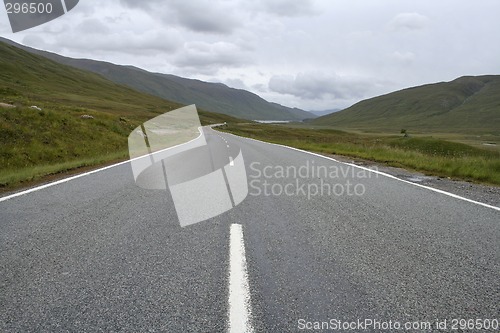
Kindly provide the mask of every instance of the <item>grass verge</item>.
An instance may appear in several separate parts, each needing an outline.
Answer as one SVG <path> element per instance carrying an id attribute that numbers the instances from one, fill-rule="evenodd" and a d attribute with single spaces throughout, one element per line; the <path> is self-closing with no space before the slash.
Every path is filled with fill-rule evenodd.
<path id="1" fill-rule="evenodd" d="M 5 170 L 0 178 L 0 187 L 8 187 L 8 185 L 37 183 L 42 180 L 47 180 L 47 176 L 65 175 L 69 172 L 77 170 L 82 170 L 96 166 L 100 166 L 112 161 L 118 161 L 125 160 L 128 155 L 128 151 L 123 151 L 99 157 L 70 161 L 52 164 L 40 165 L 24 168 L 12 170 Z"/>
<path id="2" fill-rule="evenodd" d="M 223 130 L 231 133 L 268 142 L 281 144 L 305 150 L 321 153 L 336 154 L 381 162 L 391 166 L 402 167 L 422 172 L 426 174 L 465 180 L 500 186 L 500 153 L 463 144 L 429 137 L 407 138 L 400 136 L 383 136 L 365 135 L 327 129 L 305 129 L 283 125 L 245 124 L 232 124 Z"/>
<path id="3" fill-rule="evenodd" d="M 19 104 L 14 108 L 0 108 L 0 193 L 9 192 L 14 190 L 65 177 L 73 173 L 87 171 L 114 162 L 124 161 L 129 157 L 128 150 L 128 136 L 132 130 L 145 121 L 164 111 L 138 113 L 127 117 L 120 116 L 120 113 L 106 112 L 49 103 L 45 103 L 42 110 L 33 109 Z M 200 119 L 203 125 L 227 122 L 234 123 L 240 120 L 224 115 L 199 111 Z M 95 118 L 87 119 L 80 116 L 89 115 Z"/>

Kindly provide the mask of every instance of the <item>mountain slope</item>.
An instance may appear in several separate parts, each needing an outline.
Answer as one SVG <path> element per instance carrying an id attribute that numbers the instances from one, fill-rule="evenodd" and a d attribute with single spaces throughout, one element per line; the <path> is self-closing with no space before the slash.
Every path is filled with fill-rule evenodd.
<path id="1" fill-rule="evenodd" d="M 82 166 L 96 165 L 107 161 L 126 158 L 128 154 L 127 144 L 128 134 L 142 122 L 182 105 L 142 93 L 110 81 L 99 75 L 66 66 L 0 42 L 0 188 L 24 181 Z M 210 123 L 237 121 L 226 116 L 201 112 L 202 121 Z"/>
<path id="2" fill-rule="evenodd" d="M 329 109 L 331 110 L 315 111 L 308 111 L 311 113 L 317 116 L 318 117 L 324 116 L 343 110 L 341 109 Z"/>
<path id="3" fill-rule="evenodd" d="M 100 61 L 84 59 L 74 59 L 16 44 L 11 41 L 3 40 L 29 52 L 41 55 L 60 63 L 99 74 L 114 82 L 128 86 L 136 90 L 183 104 L 194 104 L 205 110 L 229 115 L 244 119 L 257 120 L 293 120 L 297 121 L 314 118 L 317 116 L 303 110 L 290 108 L 277 104 L 268 102 L 257 95 L 245 90 L 231 88 L 223 84 L 217 83 L 210 83 L 197 80 L 182 78 L 174 75 L 153 73 L 131 66 L 122 66 Z"/>
<path id="4" fill-rule="evenodd" d="M 339 128 L 384 131 L 398 131 L 403 128 L 409 130 L 472 133 L 500 133 L 500 76 L 489 75 L 473 77 L 469 76 L 459 78 L 453 81 L 433 84 L 410 88 L 362 101 L 342 111 L 315 119 L 312 123 L 318 125 L 327 125 Z"/>

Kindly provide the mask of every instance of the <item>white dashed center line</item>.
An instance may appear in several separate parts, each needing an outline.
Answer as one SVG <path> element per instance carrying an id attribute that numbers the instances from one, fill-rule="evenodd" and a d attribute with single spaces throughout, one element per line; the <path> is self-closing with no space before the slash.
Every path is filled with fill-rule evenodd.
<path id="1" fill-rule="evenodd" d="M 251 312 L 250 295 L 247 270 L 243 233 L 241 224 L 232 224 L 230 231 L 230 256 L 229 279 L 229 333 L 247 333 L 254 332 L 251 322 Z"/>

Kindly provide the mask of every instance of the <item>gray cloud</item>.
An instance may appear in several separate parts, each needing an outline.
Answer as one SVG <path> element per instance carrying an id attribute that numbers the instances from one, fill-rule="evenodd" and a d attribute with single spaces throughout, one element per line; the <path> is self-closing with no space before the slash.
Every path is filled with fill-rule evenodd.
<path id="1" fill-rule="evenodd" d="M 389 25 L 392 29 L 397 30 L 418 30 L 422 29 L 426 26 L 429 21 L 427 17 L 418 13 L 400 13 L 393 18 L 390 22 Z"/>
<path id="2" fill-rule="evenodd" d="M 231 7 L 225 2 L 205 0 L 201 1 L 193 2 L 182 0 L 176 2 L 175 10 L 179 21 L 182 25 L 194 31 L 206 33 L 209 32 L 227 34 L 231 33 L 240 25 Z"/>
<path id="3" fill-rule="evenodd" d="M 480 5 L 464 0 L 423 0 L 419 1 L 371 0 L 351 2 L 336 0 L 206 0 L 193 1 L 178 0 L 84 0 L 69 13 L 45 25 L 17 34 L 11 33 L 5 11 L 0 11 L 0 35 L 28 45 L 74 57 L 84 57 L 141 67 L 148 70 L 169 73 L 203 80 L 218 81 L 237 87 L 248 87 L 265 98 L 286 105 L 310 109 L 328 109 L 347 106 L 365 98 L 410 86 L 453 79 L 462 75 L 497 74 L 500 67 L 500 43 L 492 43 L 500 29 L 500 2 L 496 0 L 482 0 Z"/>
<path id="4" fill-rule="evenodd" d="M 179 25 L 189 30 L 204 33 L 231 34 L 240 24 L 237 18 L 237 11 L 233 8 L 233 3 L 221 0 L 202 0 L 196 1 L 174 0 L 170 0 L 166 2 L 161 0 L 146 0 L 142 1 L 130 0 L 119 0 L 124 4 L 132 8 L 138 8 L 142 9 L 157 19 L 165 25 Z"/>
<path id="5" fill-rule="evenodd" d="M 176 66 L 184 68 L 190 71 L 197 71 L 207 75 L 213 75 L 223 68 L 232 67 L 240 67 L 247 63 L 248 60 L 244 52 L 236 45 L 232 43 L 226 42 L 206 43 L 208 42 L 189 42 L 184 44 L 183 48 L 178 53 L 173 62 Z"/>
<path id="6" fill-rule="evenodd" d="M 319 12 L 312 0 L 299 0 L 301 1 L 293 0 L 261 0 L 256 2 L 256 6 L 255 9 L 259 11 L 263 11 L 268 14 L 281 16 L 286 17 L 294 17 L 314 15 L 319 14 Z"/>
<path id="7" fill-rule="evenodd" d="M 391 54 L 390 53 L 390 58 L 402 64 L 407 65 L 408 65 L 414 62 L 416 58 L 416 55 L 412 52 L 408 51 L 404 52 L 396 51 Z"/>
<path id="8" fill-rule="evenodd" d="M 112 31 L 100 20 L 96 19 L 87 19 L 78 24 L 75 29 L 80 32 L 86 34 L 98 34 L 103 35 L 108 34 Z"/>
<path id="9" fill-rule="evenodd" d="M 373 87 L 373 80 L 369 79 L 331 75 L 317 72 L 315 73 L 301 73 L 295 76 L 283 75 L 285 76 L 273 76 L 269 82 L 269 89 L 280 94 L 287 94 L 306 99 L 319 99 L 328 96 L 335 99 L 350 99 L 363 96 Z"/>
<path id="10" fill-rule="evenodd" d="M 68 49 L 74 52 L 81 52 L 90 53 L 84 57 L 91 57 L 97 53 L 101 54 L 106 52 L 121 53 L 126 49 L 128 54 L 142 55 L 146 52 L 155 52 L 172 53 L 176 52 L 181 45 L 180 41 L 165 33 L 143 34 L 130 35 L 126 41 L 115 34 L 103 35 L 96 31 L 79 36 L 79 38 L 67 38 L 66 34 L 59 35 L 57 38 L 50 42 L 37 34 L 32 34 L 26 35 L 23 39 L 23 44 L 29 45 L 46 50 L 52 50 L 55 52 L 61 52 Z M 89 49 L 89 45 L 92 45 L 92 49 Z"/>

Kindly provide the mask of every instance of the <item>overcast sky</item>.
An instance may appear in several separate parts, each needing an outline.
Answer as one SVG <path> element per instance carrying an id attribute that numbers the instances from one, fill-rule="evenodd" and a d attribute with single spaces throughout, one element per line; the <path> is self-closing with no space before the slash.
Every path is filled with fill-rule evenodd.
<path id="1" fill-rule="evenodd" d="M 492 0 L 288 0 L 80 0 L 79 5 L 65 16 L 41 26 L 15 34 L 11 32 L 5 10 L 0 10 L 0 35 L 26 45 L 72 57 L 89 58 L 136 66 L 148 70 L 227 84 L 232 87 L 250 90 L 271 101 L 308 110 L 320 110 L 346 107 L 360 100 L 399 89 L 432 82 L 448 81 L 463 75 L 500 74 L 500 0 Z"/>

